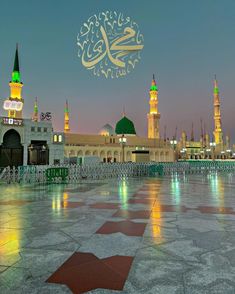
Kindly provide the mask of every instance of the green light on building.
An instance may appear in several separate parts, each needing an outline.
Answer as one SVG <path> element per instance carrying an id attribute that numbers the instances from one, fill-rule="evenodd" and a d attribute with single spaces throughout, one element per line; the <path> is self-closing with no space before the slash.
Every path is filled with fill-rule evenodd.
<path id="1" fill-rule="evenodd" d="M 13 71 L 12 76 L 12 82 L 19 83 L 20 81 L 20 72 L 16 71 Z"/>

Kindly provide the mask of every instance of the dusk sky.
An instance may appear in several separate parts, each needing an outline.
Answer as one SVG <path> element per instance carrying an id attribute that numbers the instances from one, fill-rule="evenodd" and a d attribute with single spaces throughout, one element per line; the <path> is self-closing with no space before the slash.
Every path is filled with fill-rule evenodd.
<path id="1" fill-rule="evenodd" d="M 213 129 L 213 76 L 217 75 L 220 92 L 223 132 L 230 133 L 235 140 L 234 115 L 235 103 L 235 0 L 148 0 L 144 1 L 128 0 L 88 0 L 84 1 L 72 0 L 65 1 L 57 0 L 43 1 L 27 0 L 0 0 L 0 98 L 4 99 L 9 96 L 8 82 L 10 81 L 14 58 L 16 41 L 19 43 L 19 51 L 21 75 L 24 84 L 22 96 L 25 100 L 24 117 L 31 117 L 34 100 L 38 96 L 40 112 L 52 111 L 54 130 L 63 130 L 63 112 L 65 100 L 69 99 L 71 131 L 82 133 L 97 133 L 105 123 L 114 125 L 120 119 L 124 105 L 128 117 L 134 122 L 138 135 L 147 135 L 147 113 L 149 109 L 149 91 L 153 72 L 155 74 L 159 90 L 159 103 L 161 132 L 163 136 L 163 127 L 167 124 L 167 136 L 171 138 L 177 125 L 179 135 L 183 129 L 190 132 L 192 122 L 194 122 L 196 135 L 200 133 L 200 117 L 204 120 L 210 135 Z M 144 36 L 144 48 L 141 54 L 141 59 L 132 72 L 123 78 L 115 79 L 98 78 L 81 65 L 81 61 L 78 57 L 77 35 L 82 25 L 90 16 L 106 10 L 121 12 L 135 20 Z M 5 115 L 2 109 L 0 114 Z"/>

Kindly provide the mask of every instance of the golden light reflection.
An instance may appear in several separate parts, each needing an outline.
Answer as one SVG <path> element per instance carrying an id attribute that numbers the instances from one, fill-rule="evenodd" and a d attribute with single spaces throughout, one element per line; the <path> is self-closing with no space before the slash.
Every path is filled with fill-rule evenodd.
<path id="1" fill-rule="evenodd" d="M 126 179 L 122 179 L 119 183 L 119 198 L 121 202 L 121 205 L 122 209 L 127 209 L 128 207 L 128 185 L 126 181 Z"/>
<path id="2" fill-rule="evenodd" d="M 1 228 L 0 231 L 0 256 L 4 258 L 5 257 L 6 259 L 9 254 L 12 259 L 16 256 L 18 256 L 18 252 L 19 252 L 22 235 L 21 232 L 21 228 L 20 230 L 22 223 L 21 216 L 22 208 L 18 206 L 13 209 L 11 209 L 12 216 L 14 213 L 14 225 L 13 228 L 7 229 L 9 228 Z M 9 219 L 9 214 L 7 214 L 1 213 L 1 221 L 3 224 L 8 222 L 9 221 L 13 218 Z"/>
<path id="3" fill-rule="evenodd" d="M 162 180 L 158 179 L 152 183 L 153 184 L 148 186 L 150 187 L 149 194 L 150 198 L 154 198 L 152 199 L 151 200 L 151 209 L 154 201 L 154 205 L 151 214 L 150 219 L 150 223 L 152 223 L 152 227 L 151 225 L 152 231 L 152 236 L 153 238 L 157 238 L 158 242 L 164 241 L 164 239 L 162 235 L 162 226 L 161 228 L 162 222 L 162 209 L 160 200 L 158 199 L 160 191 L 161 191 L 161 184 Z"/>
<path id="4" fill-rule="evenodd" d="M 63 199 L 62 204 L 63 208 L 67 208 L 68 206 L 68 194 L 69 193 L 65 192 L 63 194 Z"/>
<path id="5" fill-rule="evenodd" d="M 56 214 L 60 214 L 61 212 L 62 205 L 61 198 L 61 192 L 62 192 L 59 188 L 56 192 L 55 190 L 55 193 L 52 198 L 52 211 Z"/>
<path id="6" fill-rule="evenodd" d="M 151 214 L 151 221 L 153 225 L 152 226 L 152 237 L 155 238 L 162 238 L 161 231 L 161 226 L 162 222 L 161 215 L 161 207 L 159 203 L 155 204 L 154 208 Z"/>
<path id="7" fill-rule="evenodd" d="M 69 193 L 64 191 L 65 190 L 65 186 L 61 185 L 62 186 L 58 185 L 52 187 L 52 191 L 53 193 L 51 205 L 54 216 L 59 216 L 63 215 L 64 216 L 68 216 L 69 213 L 67 207 L 68 209 L 69 201 Z"/>

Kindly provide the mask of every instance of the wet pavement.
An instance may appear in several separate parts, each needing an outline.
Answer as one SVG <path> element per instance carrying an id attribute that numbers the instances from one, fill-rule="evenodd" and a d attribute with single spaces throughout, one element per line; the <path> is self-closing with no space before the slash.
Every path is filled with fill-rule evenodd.
<path id="1" fill-rule="evenodd" d="M 0 293 L 104 293 L 138 293 L 169 294 L 174 293 L 183 294 L 214 293 L 218 294 L 235 293 L 235 175 L 227 174 L 209 174 L 211 175 L 167 176 L 159 178 L 94 181 L 83 181 L 78 185 L 23 186 L 15 185 L 0 185 Z"/>

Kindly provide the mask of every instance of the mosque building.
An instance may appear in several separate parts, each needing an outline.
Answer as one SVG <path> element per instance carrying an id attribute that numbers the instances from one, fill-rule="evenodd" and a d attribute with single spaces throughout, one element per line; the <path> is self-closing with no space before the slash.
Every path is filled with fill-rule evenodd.
<path id="1" fill-rule="evenodd" d="M 18 53 L 18 46 L 16 49 L 12 78 L 9 84 L 10 90 L 10 95 L 4 102 L 3 107 L 6 112 L 7 110 L 7 115 L 3 117 L 0 117 L 1 122 L 0 125 L 0 167 L 8 166 L 31 165 L 37 164 L 42 165 L 52 164 L 55 162 L 60 162 L 64 155 L 63 133 L 53 133 L 52 122 L 49 120 L 43 119 L 39 121 L 38 112 L 38 106 L 37 99 L 35 100 L 33 116 L 29 119 L 27 118 L 23 118 L 23 112 L 24 100 L 22 97 L 22 92 L 23 84 L 21 78 Z M 54 141 L 53 139 L 55 135 L 58 140 Z"/>
<path id="2" fill-rule="evenodd" d="M 223 138 L 222 123 L 220 107 L 220 98 L 219 91 L 218 82 L 215 75 L 214 82 L 213 96 L 214 98 L 214 127 L 213 136 L 211 136 L 207 133 L 205 125 L 203 126 L 201 119 L 201 131 L 200 140 L 196 141 L 194 137 L 194 128 L 192 123 L 191 135 L 189 139 L 186 133 L 187 132 L 183 131 L 179 142 L 178 141 L 175 147 L 178 159 L 229 159 L 233 157 L 233 147 L 230 143 L 230 139 L 228 135 Z"/>
<path id="3" fill-rule="evenodd" d="M 23 112 L 24 100 L 22 96 L 23 82 L 22 84 L 17 45 L 15 54 L 14 65 L 12 74 L 12 78 L 9 84 L 10 90 L 10 96 L 4 101 L 3 108 L 7 111 L 7 115 L 0 118 L 2 122 L 0 125 L 0 167 L 11 165 L 10 166 L 46 164 L 62 164 L 65 162 L 74 162 L 77 158 L 86 157 L 95 157 L 104 162 L 137 161 L 174 161 L 173 152 L 170 144 L 165 142 L 160 138 L 159 127 L 159 123 L 160 115 L 158 111 L 158 90 L 155 79 L 153 78 L 150 90 L 150 111 L 148 115 L 148 138 L 140 137 L 136 134 L 134 123 L 124 114 L 122 118 L 117 122 L 115 129 L 109 124 L 105 124 L 97 135 L 72 133 L 70 129 L 70 124 L 69 105 L 67 100 L 64 109 L 64 132 L 54 132 L 50 113 L 42 113 L 39 116 L 38 103 L 38 98 L 35 99 L 33 113 L 31 118 L 23 118 Z"/>
<path id="4" fill-rule="evenodd" d="M 149 102 L 150 106 L 150 110 L 147 115 L 148 123 L 148 138 L 138 136 L 133 122 L 123 112 L 123 116 L 116 124 L 115 129 L 109 124 L 105 124 L 97 135 L 71 133 L 66 131 L 68 118 L 65 116 L 64 124 L 65 140 L 65 159 L 89 156 L 94 156 L 99 157 L 102 162 L 120 162 L 124 161 L 128 162 L 133 161 L 146 161 L 169 162 L 174 160 L 174 153 L 169 143 L 160 138 L 159 122 L 160 118 L 160 114 L 158 111 L 158 88 L 154 76 L 153 77 L 149 93 L 150 98 Z"/>
<path id="5" fill-rule="evenodd" d="M 187 138 L 186 132 L 183 132 L 181 138 L 177 143 L 176 138 L 170 141 L 160 137 L 160 115 L 158 107 L 158 88 L 154 75 L 152 80 L 149 92 L 149 113 L 147 114 L 148 130 L 148 137 L 139 137 L 134 124 L 127 116 L 124 111 L 122 118 L 116 124 L 115 129 L 109 124 L 105 124 L 101 129 L 99 133 L 94 135 L 74 133 L 70 131 L 70 121 L 69 104 L 66 100 L 64 111 L 64 128 L 63 132 L 53 132 L 52 118 L 49 112 L 39 114 L 38 103 L 38 98 L 35 99 L 33 113 L 31 118 L 23 118 L 23 107 L 25 102 L 22 96 L 22 90 L 23 86 L 19 64 L 18 47 L 16 49 L 12 77 L 9 83 L 10 91 L 10 96 L 4 100 L 3 107 L 7 114 L 6 116 L 0 117 L 0 167 L 8 166 L 31 165 L 39 165 L 71 163 L 77 163 L 82 158 L 95 158 L 99 161 L 104 162 L 146 162 L 150 161 L 161 162 L 171 162 L 178 159 L 220 159 L 231 158 L 233 154 L 230 145 L 230 141 L 227 135 L 224 141 L 221 119 L 219 90 L 217 79 L 214 80 L 214 140 L 211 141 L 209 135 L 203 130 L 199 141 L 194 141 L 194 136 L 193 125 L 190 139 Z"/>

